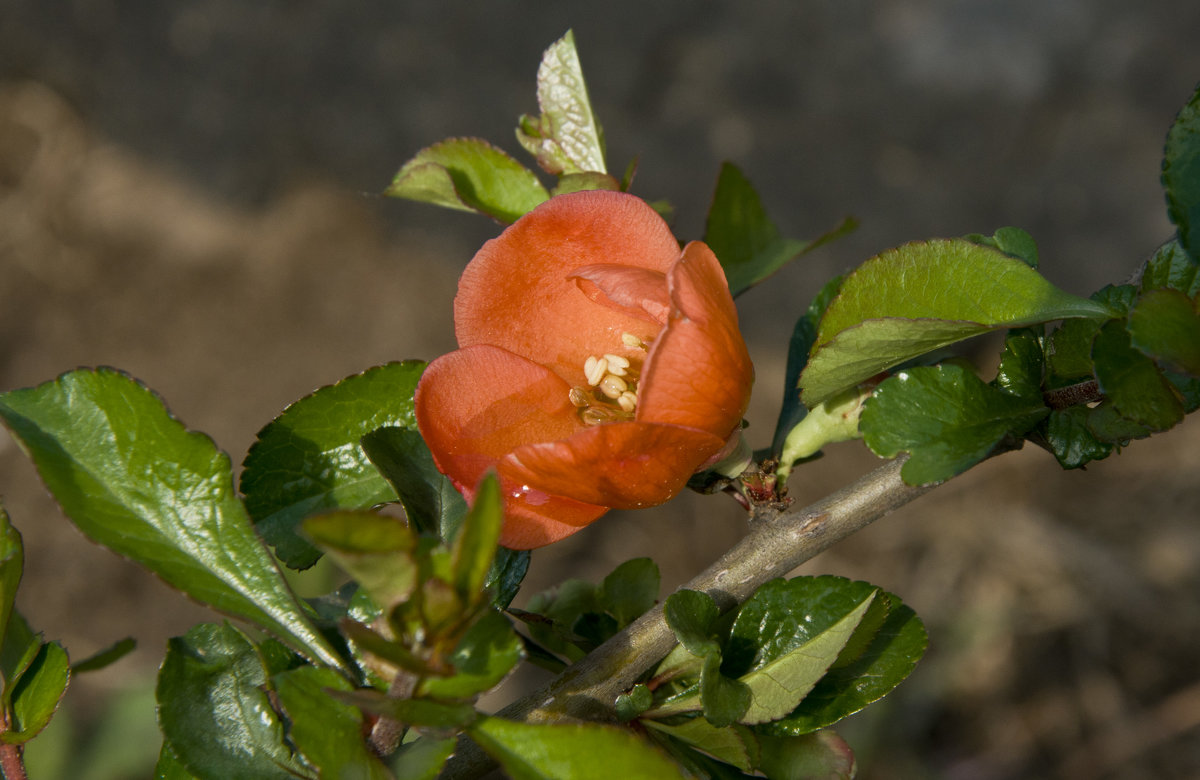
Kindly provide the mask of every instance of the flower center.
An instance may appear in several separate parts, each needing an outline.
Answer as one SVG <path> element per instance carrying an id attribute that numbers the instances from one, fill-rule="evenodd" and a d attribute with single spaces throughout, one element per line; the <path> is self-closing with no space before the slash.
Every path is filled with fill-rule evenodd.
<path id="1" fill-rule="evenodd" d="M 612 422 L 633 420 L 638 402 L 638 379 L 639 369 L 628 358 L 612 353 L 605 353 L 599 356 L 590 355 L 582 366 L 587 386 L 573 386 L 569 392 L 569 400 L 579 411 L 581 419 L 586 426 Z M 625 347 L 644 351 L 648 348 L 641 339 L 631 333 L 622 333 L 622 343 Z"/>

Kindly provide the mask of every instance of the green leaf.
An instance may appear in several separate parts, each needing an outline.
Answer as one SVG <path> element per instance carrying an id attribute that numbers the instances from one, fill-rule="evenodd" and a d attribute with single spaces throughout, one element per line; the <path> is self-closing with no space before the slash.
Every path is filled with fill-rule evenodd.
<path id="1" fill-rule="evenodd" d="M 1050 450 L 1064 469 L 1079 468 L 1094 460 L 1102 459 L 1111 454 L 1113 447 L 1111 442 L 1098 440 L 1088 424 L 1094 410 L 1081 405 L 1061 410 L 1053 410 L 1047 418 L 1043 431 L 1043 436 Z"/>
<path id="2" fill-rule="evenodd" d="M 773 438 L 772 452 L 778 454 L 782 452 L 787 435 L 806 417 L 807 409 L 800 399 L 799 378 L 807 363 L 809 353 L 815 341 L 819 322 L 831 300 L 836 296 L 843 280 L 843 276 L 836 276 L 827 282 L 813 299 L 804 315 L 797 320 L 789 343 L 785 373 L 784 397 Z"/>
<path id="3" fill-rule="evenodd" d="M 416 430 L 412 396 L 425 365 L 419 361 L 393 362 L 341 380 L 291 404 L 275 420 L 262 429 L 246 457 L 240 485 L 248 509 L 260 533 L 289 567 L 302 569 L 312 566 L 321 554 L 295 531 L 305 516 L 336 509 L 362 509 L 397 499 L 394 491 L 373 466 L 359 444 L 362 436 L 387 424 Z"/>
<path id="4" fill-rule="evenodd" d="M 549 194 L 533 173 L 503 151 L 478 138 L 452 138 L 423 149 L 402 166 L 383 195 L 391 197 L 404 198 L 459 210 L 476 211 L 504 223 L 511 223 L 548 199 Z"/>
<path id="5" fill-rule="evenodd" d="M 0 503 L 0 647 L 3 646 L 16 595 L 23 572 L 23 544 L 21 535 L 11 523 L 2 503 Z"/>
<path id="6" fill-rule="evenodd" d="M 396 777 L 400 780 L 435 780 L 446 762 L 455 750 L 456 742 L 455 738 L 442 738 L 424 737 L 401 746 L 390 762 Z"/>
<path id="7" fill-rule="evenodd" d="M 453 653 L 446 660 L 455 668 L 455 674 L 448 677 L 428 677 L 422 680 L 417 689 L 417 695 L 442 699 L 468 699 L 493 688 L 501 682 L 519 662 L 523 656 L 523 644 L 505 617 L 495 610 L 489 610 L 470 627 L 459 642 Z"/>
<path id="8" fill-rule="evenodd" d="M 592 723 L 568 724 L 527 724 L 491 717 L 484 717 L 469 728 L 468 733 L 501 767 L 514 780 L 609 780 L 616 777 L 625 780 L 683 780 L 684 775 L 676 764 L 646 741 L 627 729 Z"/>
<path id="9" fill-rule="evenodd" d="M 832 731 L 820 731 L 795 737 L 783 737 L 759 736 L 761 755 L 759 767 L 766 776 L 774 780 L 850 780 L 856 776 L 855 756 L 847 743 Z"/>
<path id="10" fill-rule="evenodd" d="M 1168 206 L 1168 216 L 1178 229 L 1180 243 L 1195 258 L 1200 259 L 1200 88 L 1198 88 L 1179 113 L 1168 134 L 1164 154 L 1162 178 Z"/>
<path id="11" fill-rule="evenodd" d="M 657 565 L 649 558 L 636 558 L 624 562 L 615 568 L 602 582 L 598 592 L 599 600 L 604 609 L 616 619 L 618 628 L 624 627 L 653 607 L 657 601 L 660 584 L 660 574 Z"/>
<path id="12" fill-rule="evenodd" d="M 756 668 L 739 679 L 750 689 L 753 698 L 750 706 L 739 719 L 744 724 L 758 724 L 775 720 L 789 713 L 804 699 L 837 659 L 875 598 L 876 591 L 834 624 L 814 636 L 805 643 Z M 737 621 L 733 636 L 737 636 Z"/>
<path id="13" fill-rule="evenodd" d="M 1138 423 L 1123 416 L 1116 408 L 1112 402 L 1106 400 L 1090 410 L 1087 419 L 1088 429 L 1098 441 L 1123 446 L 1133 439 L 1146 438 L 1155 432 L 1151 427 Z"/>
<path id="14" fill-rule="evenodd" d="M 1011 331 L 1007 334 L 996 378 L 996 385 L 1016 397 L 1032 401 L 1041 399 L 1044 369 L 1044 355 L 1040 328 L 1026 328 Z"/>
<path id="15" fill-rule="evenodd" d="M 1112 321 L 1103 327 L 1093 342 L 1093 359 L 1096 377 L 1101 390 L 1112 404 L 1115 411 L 1128 420 L 1154 431 L 1163 431 L 1172 427 L 1184 417 L 1183 405 L 1175 390 L 1152 360 L 1132 347 L 1129 333 L 1120 321 Z"/>
<path id="16" fill-rule="evenodd" d="M 955 363 L 929 367 L 919 367 L 902 372 L 881 383 L 863 410 L 860 426 L 867 446 L 879 456 L 890 458 L 904 451 L 912 454 L 900 471 L 905 482 L 914 485 L 943 481 L 964 471 L 985 458 L 1004 438 L 1022 436 L 1036 425 L 1049 411 L 1040 400 L 1017 397 L 985 383 L 971 371 Z"/>
<path id="17" fill-rule="evenodd" d="M 1047 368 L 1051 375 L 1046 385 L 1061 386 L 1093 378 L 1093 368 L 1091 356 L 1092 342 L 1105 322 L 1097 320 L 1066 320 L 1050 334 L 1046 350 Z"/>
<path id="18" fill-rule="evenodd" d="M 13 391 L 0 396 L 0 415 L 33 459 L 45 483 L 72 521 L 89 537 L 158 574 L 163 580 L 199 601 L 262 626 L 325 664 L 341 666 L 341 660 L 304 613 L 260 540 L 234 490 L 230 461 L 206 435 L 186 430 L 152 392 L 128 376 L 110 369 L 80 369 L 33 388 Z"/>
<path id="19" fill-rule="evenodd" d="M 685 589 L 680 589 L 668 597 L 664 605 L 664 617 L 679 641 L 693 656 L 704 657 L 712 653 L 719 653 L 720 647 L 712 632 L 720 613 L 715 601 L 706 593 Z"/>
<path id="20" fill-rule="evenodd" d="M 753 771 L 759 764 L 760 755 L 758 738 L 748 727 L 736 724 L 725 727 L 715 727 L 701 716 L 672 725 L 653 720 L 644 721 L 643 725 L 658 732 L 663 733 L 697 748 L 745 772 Z"/>
<path id="21" fill-rule="evenodd" d="M 471 606 L 483 602 L 484 586 L 495 556 L 503 518 L 502 500 L 499 479 L 493 474 L 488 474 L 480 483 L 475 496 L 474 504 L 466 516 L 454 539 L 451 549 L 451 555 L 454 583 L 459 595 L 466 604 Z"/>
<path id="22" fill-rule="evenodd" d="M 56 642 L 48 642 L 41 645 L 33 660 L 16 681 L 11 690 L 11 705 L 12 721 L 0 739 L 9 744 L 23 744 L 41 732 L 52 718 L 65 691 L 70 677 L 69 663 L 66 651 Z"/>
<path id="23" fill-rule="evenodd" d="M 164 741 L 155 767 L 154 780 L 198 780 L 195 775 L 189 772 L 180 762 L 178 758 L 172 750 L 169 743 Z"/>
<path id="24" fill-rule="evenodd" d="M 389 717 L 404 725 L 443 731 L 455 731 L 466 727 L 480 717 L 470 703 L 442 702 L 425 699 L 396 699 L 378 691 L 365 689 L 350 691 L 330 691 L 331 695 L 344 702 L 377 715 Z"/>
<path id="25" fill-rule="evenodd" d="M 71 665 L 71 674 L 95 671 L 105 668 L 126 656 L 136 648 L 136 640 L 131 637 L 126 637 L 87 658 Z"/>
<path id="26" fill-rule="evenodd" d="M 1200 315 L 1197 311 L 1197 302 L 1187 297 L 1184 293 L 1171 289 L 1156 289 L 1142 294 L 1128 315 L 1128 328 L 1132 346 L 1164 367 L 1193 376 L 1200 376 Z"/>
<path id="27" fill-rule="evenodd" d="M 728 677 L 721 673 L 722 659 L 718 653 L 710 653 L 704 657 L 699 686 L 699 699 L 705 719 L 718 728 L 727 727 L 737 722 L 757 722 L 751 718 L 750 712 L 758 706 L 760 692 L 766 696 L 766 692 L 754 688 L 749 676 L 741 680 Z"/>
<path id="28" fill-rule="evenodd" d="M 895 688 L 912 672 L 927 647 L 928 638 L 922 623 L 913 611 L 892 594 L 881 593 L 875 603 L 886 602 L 889 607 L 884 622 L 866 635 L 868 642 L 864 650 L 849 664 L 836 663 L 791 713 L 773 722 L 755 727 L 760 734 L 797 735 L 817 731 L 863 709 Z M 858 642 L 860 631 L 850 641 Z"/>
<path id="29" fill-rule="evenodd" d="M 618 695 L 615 702 L 615 708 L 618 721 L 627 722 L 637 717 L 648 710 L 653 706 L 653 695 L 646 684 L 638 683 L 629 691 Z"/>
<path id="30" fill-rule="evenodd" d="M 1147 262 L 1142 272 L 1140 289 L 1144 292 L 1160 288 L 1170 288 L 1185 293 L 1188 297 L 1193 298 L 1200 293 L 1200 260 L 1188 254 L 1180 245 L 1177 238 L 1163 244 Z"/>
<path id="31" fill-rule="evenodd" d="M 535 157 L 543 170 L 556 175 L 594 172 L 606 173 L 603 133 L 591 106 L 572 30 L 546 49 L 537 75 L 537 95 L 541 116 L 521 116 L 517 137 L 524 148 Z"/>
<path id="32" fill-rule="evenodd" d="M 857 223 L 849 218 L 816 240 L 810 241 L 783 238 L 774 222 L 768 216 L 755 189 L 741 171 L 731 163 L 726 162 L 722 165 L 707 218 L 704 240 L 721 262 L 732 294 L 736 297 L 801 255 L 850 232 L 857 227 Z"/>
<path id="33" fill-rule="evenodd" d="M 0 649 L 0 679 L 3 683 L 3 689 L 0 695 L 3 710 L 7 712 L 11 707 L 12 698 L 17 684 L 40 652 L 43 644 L 40 635 L 35 634 L 18 611 L 11 610 L 3 645 Z"/>
<path id="34" fill-rule="evenodd" d="M 263 688 L 268 679 L 261 658 L 247 638 L 231 625 L 199 624 L 184 636 L 170 639 L 158 679 L 157 692 L 160 726 L 176 757 L 186 770 L 200 779 L 275 778 L 314 777 L 291 752 L 284 740 L 284 729 Z"/>
<path id="35" fill-rule="evenodd" d="M 558 183 L 552 190 L 552 196 L 582 191 L 597 190 L 623 191 L 621 184 L 609 174 L 593 172 L 569 174 L 561 176 Z"/>
<path id="36" fill-rule="evenodd" d="M 1039 262 L 1039 255 L 1036 243 L 1032 237 L 1024 230 L 1014 227 L 1006 227 L 998 229 L 990 238 L 979 234 L 973 234 L 966 236 L 967 240 L 980 245 L 992 247 L 1010 256 L 1021 260 L 1034 269 L 1038 268 Z"/>
<path id="37" fill-rule="evenodd" d="M 790 712 L 813 684 L 837 658 L 878 592 L 875 586 L 838 577 L 824 576 L 773 580 L 764 584 L 739 609 L 726 642 L 723 674 L 743 680 L 751 689 L 755 700 L 740 722 L 755 723 Z M 784 710 L 785 699 L 794 699 Z"/>
<path id="38" fill-rule="evenodd" d="M 384 427 L 363 436 L 362 446 L 370 459 L 396 491 L 411 523 L 421 532 L 436 535 L 448 543 L 454 540 L 467 511 L 467 505 L 451 482 L 437 470 L 427 446 L 417 431 L 394 427 Z M 529 565 L 530 551 L 498 548 L 485 582 L 485 587 L 493 592 L 492 604 L 500 609 L 506 608 L 518 590 Z"/>
<path id="39" fill-rule="evenodd" d="M 345 679 L 331 670 L 303 666 L 274 675 L 272 682 L 281 704 L 288 717 L 290 740 L 322 777 L 353 777 L 365 780 L 386 780 L 393 777 L 380 760 L 366 745 L 363 739 L 364 719 L 361 711 L 332 697 L 328 690 L 348 691 L 352 688 Z"/>
<path id="40" fill-rule="evenodd" d="M 803 400 L 810 408 L 835 394 L 904 361 L 973 336 L 999 328 L 1019 327 L 1062 318 L 1105 318 L 1113 315 L 1107 305 L 1061 292 L 1021 260 L 960 238 L 907 244 L 866 261 L 846 278 L 822 319 L 809 362 L 800 379 Z"/>
<path id="41" fill-rule="evenodd" d="M 418 585 L 419 573 L 415 555 L 417 540 L 401 519 L 368 511 L 343 511 L 307 518 L 302 525 L 305 533 L 322 549 L 332 556 L 337 565 L 352 576 L 382 609 L 390 609 L 397 604 L 408 600 Z"/>

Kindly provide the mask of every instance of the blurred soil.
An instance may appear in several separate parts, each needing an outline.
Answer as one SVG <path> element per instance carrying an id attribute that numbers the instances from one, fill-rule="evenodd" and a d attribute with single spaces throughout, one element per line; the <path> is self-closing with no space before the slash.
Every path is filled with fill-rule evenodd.
<path id="1" fill-rule="evenodd" d="M 1156 180 L 1162 134 L 1200 72 L 1194 36 L 1158 2 L 1131 16 L 1119 3 L 1029 5 L 1007 14 L 996 3 L 871 5 L 859 35 L 851 12 L 767 3 L 734 24 L 719 3 L 683 18 L 650 7 L 636 30 L 589 12 L 581 23 L 558 11 L 532 22 L 520 45 L 496 52 L 493 9 L 471 17 L 421 10 L 381 11 L 383 22 L 337 33 L 366 36 L 377 60 L 350 69 L 324 41 L 328 69 L 301 91 L 303 44 L 323 41 L 321 4 L 259 28 L 264 46 L 293 41 L 269 56 L 230 36 L 243 12 L 217 2 L 149 14 L 175 37 L 121 53 L 115 5 L 79 2 L 56 29 L 33 4 L 15 3 L 0 33 L 0 389 L 36 384 L 78 365 L 117 365 L 156 389 L 182 421 L 211 435 L 238 463 L 258 429 L 290 402 L 315 388 L 389 359 L 436 356 L 454 347 L 450 306 L 458 271 L 494 225 L 368 195 L 407 154 L 446 135 L 477 132 L 502 141 L 515 112 L 533 109 L 530 84 L 540 49 L 574 23 L 616 161 L 644 152 L 639 193 L 676 200 L 684 237 L 698 235 L 710 179 L 723 156 L 743 164 L 787 232 L 809 237 L 854 211 L 865 227 L 740 301 L 759 375 L 750 418 L 758 447 L 769 437 L 781 394 L 783 349 L 792 320 L 826 276 L 902 240 L 1021 224 L 1040 239 L 1047 276 L 1076 293 L 1123 279 L 1168 233 Z M 860 754 L 863 778 L 1186 778 L 1200 774 L 1200 430 L 1192 421 L 1081 472 L 1061 472 L 1046 453 L 1032 447 L 985 464 L 866 530 L 803 568 L 867 579 L 900 595 L 927 622 L 931 649 L 909 683 L 842 729 Z M 26 576 L 17 604 L 33 624 L 80 659 L 129 634 L 140 642 L 133 657 L 73 683 L 69 704 L 81 722 L 100 718 L 112 693 L 152 676 L 166 638 L 213 616 L 87 540 L 65 521 L 10 438 L 0 436 L 0 495 L 27 544 Z M 597 580 L 626 558 L 650 554 L 663 569 L 664 595 L 701 569 L 745 532 L 741 514 L 723 499 L 686 495 L 660 509 L 614 515 L 535 557 L 526 593 L 574 576 Z M 873 467 L 874 458 L 854 444 L 836 448 L 793 478 L 799 501 L 810 501 Z M 396 100 L 412 111 L 384 111 L 397 72 L 419 85 Z M 176 105 L 187 94 L 194 112 L 221 105 L 228 123 L 206 124 Z M 468 65 L 480 75 L 476 101 L 462 87 Z M 247 75 L 255 56 L 277 66 Z M 482 74 L 490 54 L 501 66 Z"/>

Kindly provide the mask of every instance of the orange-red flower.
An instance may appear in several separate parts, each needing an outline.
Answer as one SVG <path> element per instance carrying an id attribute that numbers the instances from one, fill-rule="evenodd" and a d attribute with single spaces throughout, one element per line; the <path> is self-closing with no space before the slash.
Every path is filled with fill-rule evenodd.
<path id="1" fill-rule="evenodd" d="M 500 543 L 519 550 L 545 545 L 576 532 L 610 509 L 657 505 L 679 493 L 692 473 L 716 461 L 737 438 L 754 375 L 724 274 L 711 249 L 697 241 L 682 249 L 662 219 L 638 197 L 608 191 L 589 191 L 557 196 L 530 212 L 482 247 L 464 271 L 455 300 L 455 329 L 460 348 L 428 365 L 416 392 L 416 419 L 437 465 L 469 499 L 487 469 L 496 468 L 505 495 L 505 522 Z"/>

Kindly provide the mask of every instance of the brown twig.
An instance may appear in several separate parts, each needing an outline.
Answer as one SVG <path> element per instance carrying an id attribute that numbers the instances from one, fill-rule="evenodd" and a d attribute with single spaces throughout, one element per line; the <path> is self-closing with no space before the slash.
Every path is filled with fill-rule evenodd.
<path id="1" fill-rule="evenodd" d="M 27 780 L 27 774 L 23 762 L 21 745 L 0 743 L 0 772 L 5 780 Z"/>
<path id="2" fill-rule="evenodd" d="M 886 463 L 847 487 L 806 508 L 766 503 L 755 506 L 750 532 L 713 565 L 682 587 L 708 593 L 724 611 L 746 600 L 761 584 L 787 573 L 839 541 L 935 487 L 906 485 L 899 476 L 904 457 Z M 676 641 L 658 605 L 567 670 L 547 686 L 514 702 L 498 714 L 505 718 L 529 722 L 574 720 L 615 721 L 613 705 L 617 696 L 632 687 L 639 678 L 670 651 Z M 443 777 L 478 778 L 494 764 L 470 741 L 461 738 L 458 749 L 444 770 Z"/>
<path id="3" fill-rule="evenodd" d="M 1055 410 L 1061 410 L 1077 405 L 1101 400 L 1103 395 L 1096 380 L 1092 379 L 1072 385 L 1045 391 L 1042 397 L 1047 406 Z"/>

